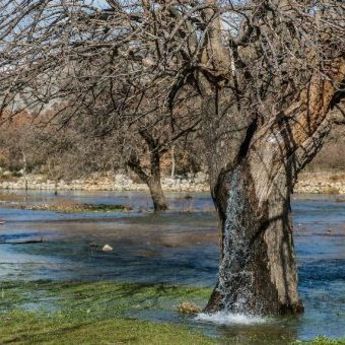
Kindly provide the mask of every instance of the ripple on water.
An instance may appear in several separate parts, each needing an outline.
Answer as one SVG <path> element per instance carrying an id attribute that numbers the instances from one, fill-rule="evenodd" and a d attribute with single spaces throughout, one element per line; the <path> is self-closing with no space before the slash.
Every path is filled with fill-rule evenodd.
<path id="1" fill-rule="evenodd" d="M 267 323 L 269 319 L 258 316 L 234 313 L 230 313 L 221 311 L 214 313 L 200 313 L 194 318 L 198 321 L 204 321 L 221 325 L 252 325 Z"/>

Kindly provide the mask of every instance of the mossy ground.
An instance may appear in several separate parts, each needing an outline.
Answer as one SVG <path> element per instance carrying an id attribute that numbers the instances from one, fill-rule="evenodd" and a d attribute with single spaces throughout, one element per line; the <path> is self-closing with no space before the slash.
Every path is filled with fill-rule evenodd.
<path id="1" fill-rule="evenodd" d="M 71 283 L 67 284 L 44 282 L 35 283 L 6 283 L 1 285 L 0 298 L 0 344 L 138 344 L 182 344 L 215 344 L 216 340 L 208 338 L 185 327 L 174 324 L 157 323 L 135 319 L 135 315 L 147 309 L 159 311 L 166 310 L 175 311 L 179 303 L 186 300 L 190 300 L 197 303 L 205 299 L 209 293 L 208 289 L 169 286 L 104 283 Z"/>
<path id="2" fill-rule="evenodd" d="M 26 209 L 32 210 L 47 211 L 51 211 L 65 213 L 72 213 L 95 212 L 127 212 L 132 210 L 131 206 L 125 205 L 121 205 L 117 204 L 113 205 L 109 204 L 94 204 L 80 203 L 68 200 L 61 199 L 52 203 L 44 204 L 45 203 L 35 205 L 33 206 L 21 205 L 21 208 Z"/>
<path id="3" fill-rule="evenodd" d="M 298 341 L 293 344 L 295 345 L 345 345 L 345 340 L 343 340 L 329 339 L 324 337 L 320 337 L 308 342 L 302 342 Z"/>
<path id="4" fill-rule="evenodd" d="M 28 210 L 41 211 L 50 211 L 64 213 L 72 213 L 95 212 L 99 212 L 103 213 L 110 212 L 128 212 L 133 210 L 132 206 L 127 205 L 117 204 L 94 204 L 84 203 L 64 198 L 58 197 L 47 202 L 43 200 L 39 202 L 36 200 L 24 195 L 18 195 L 14 193 L 0 193 L 0 206 L 8 208 L 16 208 Z"/>
<path id="5" fill-rule="evenodd" d="M 165 344 L 179 345 L 186 344 L 214 344 L 214 341 L 191 331 L 183 327 L 170 324 L 160 324 L 151 322 L 118 318 L 99 320 L 82 321 L 75 315 L 56 314 L 52 316 L 33 314 L 21 312 L 12 312 L 0 318 L 1 324 L 0 329 L 1 333 L 0 340 L 0 344 L 54 344 L 58 345 L 63 344 L 141 344 L 149 345 L 154 344 L 160 345 Z"/>
<path id="6" fill-rule="evenodd" d="M 182 322 L 189 316 L 177 315 L 177 308 L 180 303 L 187 301 L 203 306 L 211 291 L 206 288 L 196 288 L 176 286 L 129 284 L 122 284 L 110 282 L 77 283 L 62 283 L 43 281 L 37 282 L 9 282 L 0 284 L 0 344 L 54 344 L 58 345 L 93 344 L 103 344 L 164 345 L 233 344 L 227 339 L 223 343 L 222 339 L 209 338 L 189 328 L 177 323 L 162 323 L 146 321 L 138 319 L 142 313 L 146 311 L 158 313 L 176 313 L 176 317 Z M 296 342 L 292 345 L 345 345 L 345 341 L 318 338 L 310 342 Z"/>

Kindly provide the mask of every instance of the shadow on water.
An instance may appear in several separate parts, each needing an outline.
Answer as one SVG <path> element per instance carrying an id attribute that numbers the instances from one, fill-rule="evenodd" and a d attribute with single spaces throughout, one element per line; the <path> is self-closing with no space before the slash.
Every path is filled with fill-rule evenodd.
<path id="1" fill-rule="evenodd" d="M 216 280 L 219 253 L 216 219 L 212 211 L 212 203 L 207 194 L 193 194 L 193 199 L 186 199 L 177 194 L 168 195 L 174 209 L 166 214 L 156 215 L 139 211 L 150 205 L 146 195 L 139 193 L 100 193 L 65 193 L 62 197 L 85 203 L 124 204 L 134 206 L 134 211 L 129 213 L 97 213 L 67 214 L 45 211 L 32 211 L 10 208 L 0 208 L 0 217 L 8 220 L 0 229 L 0 281 L 10 281 L 21 280 L 32 281 L 43 279 L 58 281 L 94 281 L 107 280 L 121 282 L 164 284 L 179 284 L 195 286 L 212 287 Z M 232 318 L 220 317 L 212 321 L 183 317 L 175 312 L 155 312 L 148 310 L 134 316 L 150 320 L 188 323 L 209 335 L 222 336 L 232 344 L 286 344 L 295 339 L 309 339 L 319 335 L 334 337 L 345 337 L 345 203 L 338 202 L 335 197 L 302 197 L 293 200 L 293 211 L 295 230 L 295 241 L 299 269 L 300 291 L 306 310 L 305 314 L 297 318 L 268 320 L 251 323 Z M 28 202 L 41 201 L 48 202 L 54 198 L 48 193 L 33 193 Z M 43 237 L 43 243 L 19 244 L 12 243 Z M 110 244 L 114 250 L 105 254 L 101 249 L 104 244 Z"/>

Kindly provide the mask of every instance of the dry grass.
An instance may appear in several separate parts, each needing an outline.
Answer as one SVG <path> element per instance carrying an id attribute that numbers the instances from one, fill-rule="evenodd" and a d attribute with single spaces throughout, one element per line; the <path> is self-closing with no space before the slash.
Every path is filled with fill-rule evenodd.
<path id="1" fill-rule="evenodd" d="M 124 211 L 122 212 L 130 211 L 132 208 L 126 205 L 116 205 L 98 204 L 94 204 L 78 203 L 78 202 L 66 199 L 60 199 L 52 203 L 39 204 L 32 206 L 22 206 L 22 208 L 33 210 L 50 211 L 60 212 L 65 213 L 92 212 L 107 212 Z"/>

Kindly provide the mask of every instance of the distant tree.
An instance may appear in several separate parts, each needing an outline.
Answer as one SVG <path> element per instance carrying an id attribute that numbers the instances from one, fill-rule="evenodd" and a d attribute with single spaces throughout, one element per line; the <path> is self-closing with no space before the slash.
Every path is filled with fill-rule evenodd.
<path id="1" fill-rule="evenodd" d="M 42 163 L 39 170 L 55 182 L 55 193 L 57 194 L 59 181 L 63 179 L 68 181 L 79 178 L 84 178 L 94 173 L 114 172 L 121 168 L 119 161 L 119 155 L 115 149 L 113 140 L 106 140 L 93 137 L 89 137 L 80 131 L 80 122 L 74 121 L 68 126 L 61 126 L 61 122 L 55 118 L 53 122 L 48 116 L 49 123 L 43 127 L 42 121 L 38 121 L 36 129 L 37 134 L 34 142 L 31 147 L 41 159 Z"/>
<path id="2" fill-rule="evenodd" d="M 111 102 L 105 100 L 102 94 L 101 101 L 94 102 L 91 107 L 87 107 L 81 117 L 83 122 L 82 129 L 89 138 L 102 138 L 113 142 L 116 150 L 120 157 L 122 165 L 129 168 L 148 186 L 155 211 L 165 211 L 168 207 L 161 183 L 161 160 L 171 147 L 180 141 L 188 141 L 188 135 L 196 131 L 200 122 L 200 113 L 192 113 L 193 109 L 186 104 L 182 110 L 175 112 L 173 120 L 170 113 L 160 105 L 160 101 L 152 97 L 142 94 L 140 98 L 141 106 L 138 110 L 138 104 L 134 104 L 135 110 L 134 117 L 132 106 L 126 109 L 122 108 L 122 113 L 117 112 L 118 107 Z M 110 151 L 106 146 L 105 150 Z"/>
<path id="3" fill-rule="evenodd" d="M 2 150 L 2 157 L 1 166 L 2 170 L 7 170 L 13 173 L 22 175 L 25 179 L 26 190 L 28 186 L 27 174 L 31 172 L 42 163 L 40 156 L 34 148 L 36 140 L 37 132 L 34 124 L 34 120 L 28 113 L 22 113 L 14 118 L 10 118 L 6 121 L 8 114 L 3 114 L 3 120 L 5 121 L 0 132 L 0 146 Z"/>
<path id="4" fill-rule="evenodd" d="M 177 141 L 187 139 L 189 133 L 195 131 L 200 123 L 200 102 L 197 92 L 191 88 L 184 94 L 174 96 L 174 106 L 170 100 L 170 81 L 157 80 L 157 83 L 151 83 L 142 69 L 143 64 L 148 68 L 153 67 L 150 57 L 137 59 L 134 53 L 136 49 L 134 42 L 127 40 L 129 20 L 132 17 L 140 22 L 140 18 L 135 13 L 137 6 L 129 3 L 123 6 L 125 12 L 115 10 L 115 2 L 105 2 L 103 6 L 94 1 L 64 2 L 57 4 L 53 0 L 42 3 L 33 1 L 29 6 L 17 7 L 7 2 L 2 3 L 4 27 L 3 35 L 7 34 L 6 28 L 12 31 L 13 38 L 17 43 L 2 47 L 6 57 L 3 61 L 4 80 L 9 81 L 2 90 L 3 98 L 3 108 L 16 104 L 14 114 L 24 108 L 30 108 L 35 115 L 48 110 L 52 113 L 50 117 L 64 125 L 72 126 L 74 117 L 83 118 L 84 125 L 79 120 L 79 133 L 84 132 L 91 143 L 96 138 L 105 138 L 109 144 L 110 136 L 117 147 L 114 155 L 121 152 L 121 163 L 132 170 L 149 188 L 155 211 L 162 211 L 168 208 L 161 184 L 161 159 Z M 11 22 L 22 28 L 19 32 L 12 28 L 10 23 L 6 24 L 11 16 Z M 140 28 L 132 28 L 139 32 Z"/>

